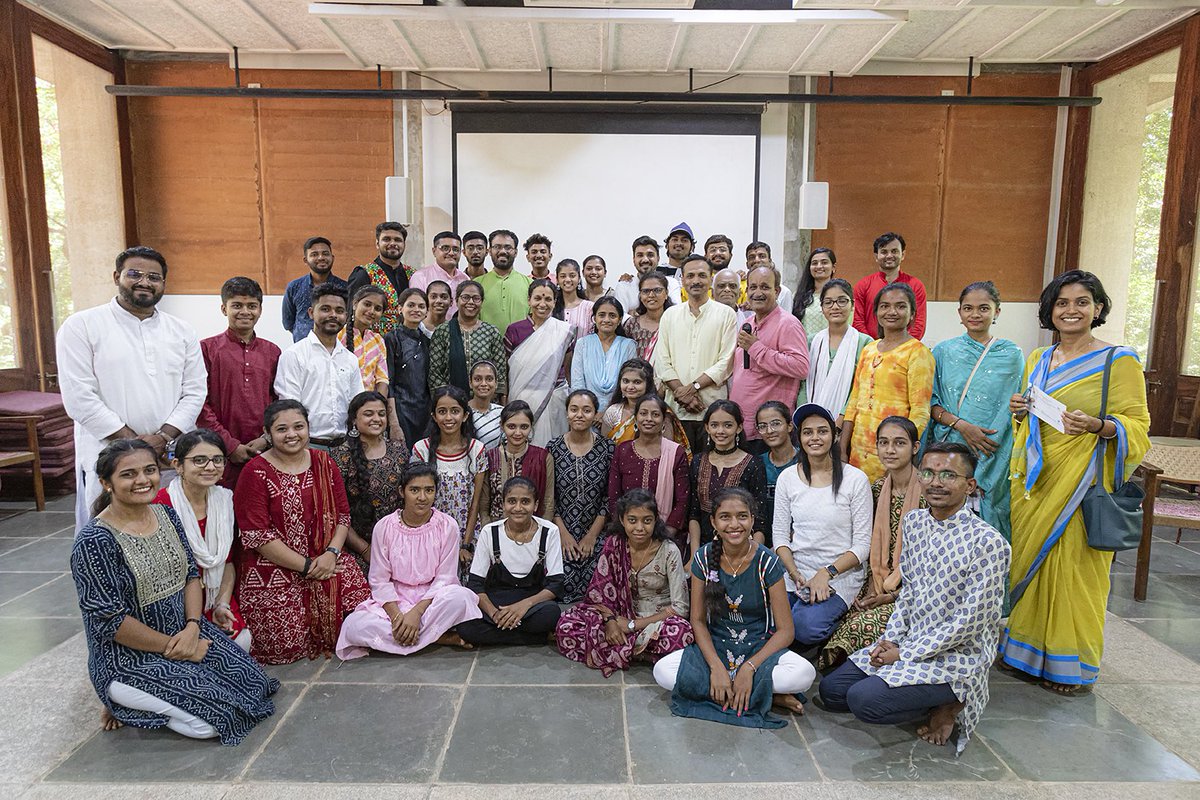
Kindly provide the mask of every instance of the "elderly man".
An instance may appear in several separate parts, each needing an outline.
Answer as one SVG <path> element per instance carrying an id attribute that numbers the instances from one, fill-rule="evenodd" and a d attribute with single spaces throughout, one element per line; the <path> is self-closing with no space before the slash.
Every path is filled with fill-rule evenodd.
<path id="1" fill-rule="evenodd" d="M 881 640 L 857 652 L 820 683 L 820 697 L 826 710 L 851 713 L 869 724 L 900 724 L 929 716 L 916 732 L 923 740 L 941 746 L 948 741 L 956 721 L 960 728 L 957 751 L 962 752 L 988 701 L 988 673 L 997 651 L 999 623 L 1012 549 L 999 532 L 965 507 L 967 497 L 976 491 L 974 454 L 963 444 L 935 442 L 927 446 L 917 473 L 928 508 L 910 511 L 903 519 L 904 540 L 899 565 L 904 582 Z"/>
<path id="2" fill-rule="evenodd" d="M 734 269 L 724 268 L 716 271 L 713 279 L 712 290 L 712 298 L 718 302 L 728 306 L 738 314 L 738 324 L 742 324 L 743 318 L 740 312 L 740 300 L 742 292 L 742 285 L 740 277 Z"/>
<path id="3" fill-rule="evenodd" d="M 409 281 L 410 287 L 422 290 L 428 294 L 430 285 L 436 281 L 445 282 L 452 297 L 458 285 L 469 279 L 466 273 L 459 268 L 462 249 L 462 239 L 452 231 L 441 231 L 434 238 L 432 249 L 434 264 L 425 267 L 415 273 Z M 447 313 L 447 319 L 456 313 L 456 304 L 451 300 Z"/>
<path id="4" fill-rule="evenodd" d="M 91 517 L 91 505 L 101 492 L 94 469 L 98 454 L 112 440 L 137 437 L 149 443 L 163 460 L 173 439 L 193 429 L 206 397 L 207 375 L 197 334 L 189 324 L 156 308 L 165 291 L 168 270 L 165 258 L 153 248 L 141 246 L 129 248 L 117 256 L 113 278 L 118 294 L 108 304 L 80 311 L 67 318 L 55 337 L 60 387 L 64 408 L 74 422 L 76 473 L 76 530 L 81 529 Z"/>
<path id="5" fill-rule="evenodd" d="M 778 305 L 777 298 L 781 283 L 780 275 L 773 267 L 758 266 L 750 271 L 747 280 L 748 304 L 753 316 L 741 325 L 738 333 L 730 398 L 739 405 L 746 421 L 745 428 L 747 439 L 755 443 L 760 437 L 754 423 L 755 415 L 760 405 L 768 400 L 782 399 L 786 402 L 797 395 L 801 382 L 808 376 L 809 362 L 806 334 L 800 322 L 787 310 Z"/>

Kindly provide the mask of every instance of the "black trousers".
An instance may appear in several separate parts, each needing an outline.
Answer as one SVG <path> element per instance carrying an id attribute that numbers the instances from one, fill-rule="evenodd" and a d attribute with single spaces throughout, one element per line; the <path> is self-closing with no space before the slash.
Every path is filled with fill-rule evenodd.
<path id="1" fill-rule="evenodd" d="M 555 630 L 561 611 L 559 605 L 553 600 L 538 602 L 526 614 L 517 628 L 510 630 L 501 630 L 488 616 L 458 624 L 454 630 L 466 641 L 475 645 L 545 645 L 551 633 Z M 490 590 L 485 593 L 497 607 L 513 604 L 530 596 L 529 590 L 516 588 Z"/>
<path id="2" fill-rule="evenodd" d="M 851 712 L 858 719 L 869 724 L 891 725 L 909 722 L 924 718 L 935 708 L 958 700 L 949 684 L 930 684 L 899 687 L 890 687 L 881 677 L 868 675 L 848 660 L 819 682 L 819 694 L 826 708 L 834 712 Z"/>

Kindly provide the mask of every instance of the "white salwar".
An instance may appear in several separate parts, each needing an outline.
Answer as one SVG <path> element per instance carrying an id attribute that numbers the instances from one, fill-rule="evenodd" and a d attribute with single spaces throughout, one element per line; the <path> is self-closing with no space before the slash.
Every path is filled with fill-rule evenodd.
<path id="1" fill-rule="evenodd" d="M 574 341 L 573 327 L 567 322 L 550 317 L 516 348 L 509 357 L 508 370 L 509 401 L 522 400 L 530 404 L 535 420 L 532 441 L 536 446 L 545 447 L 552 439 L 567 433 L 566 400 L 569 389 L 560 374 L 566 355 Z"/>

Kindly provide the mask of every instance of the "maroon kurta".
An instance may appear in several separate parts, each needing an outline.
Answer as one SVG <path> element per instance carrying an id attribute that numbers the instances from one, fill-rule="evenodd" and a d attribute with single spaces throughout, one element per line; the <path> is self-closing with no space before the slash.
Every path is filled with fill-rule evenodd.
<path id="1" fill-rule="evenodd" d="M 632 488 L 645 488 L 653 495 L 657 490 L 659 459 L 646 460 L 636 453 L 633 440 L 616 446 L 610 473 L 608 490 L 610 519 L 616 519 L 617 500 Z M 686 517 L 690 494 L 688 458 L 684 447 L 679 446 L 672 467 L 674 498 L 673 507 L 664 520 L 666 525 L 678 531 L 682 531 L 681 537 L 686 547 L 687 538 Z"/>
<path id="2" fill-rule="evenodd" d="M 202 354 L 208 373 L 208 393 L 196 423 L 198 427 L 211 429 L 220 435 L 230 456 L 239 445 L 263 434 L 263 414 L 267 406 L 276 399 L 273 387 L 280 350 L 274 343 L 256 336 L 247 345 L 228 330 L 200 342 Z M 243 465 L 234 464 L 229 461 L 221 484 L 229 488 L 234 487 Z"/>

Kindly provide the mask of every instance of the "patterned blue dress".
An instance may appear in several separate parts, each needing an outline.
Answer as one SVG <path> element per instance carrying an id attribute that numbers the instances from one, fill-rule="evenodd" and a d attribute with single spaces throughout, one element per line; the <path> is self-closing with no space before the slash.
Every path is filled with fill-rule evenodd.
<path id="1" fill-rule="evenodd" d="M 279 689 L 279 682 L 265 674 L 255 661 L 207 619 L 201 619 L 201 637 L 213 641 L 200 663 L 168 659 L 160 654 L 131 648 L 115 642 L 115 634 L 127 615 L 166 635 L 173 635 L 185 626 L 184 585 L 199 574 L 174 510 L 154 504 L 160 529 L 148 538 L 122 533 L 95 517 L 78 533 L 70 558 L 89 650 L 88 673 L 100 699 L 118 721 L 136 728 L 158 728 L 167 725 L 167 717 L 114 704 L 108 697 L 109 686 L 115 681 L 127 684 L 196 716 L 216 729 L 223 745 L 238 745 L 257 723 L 275 712 L 270 696 Z"/>

